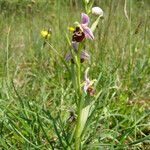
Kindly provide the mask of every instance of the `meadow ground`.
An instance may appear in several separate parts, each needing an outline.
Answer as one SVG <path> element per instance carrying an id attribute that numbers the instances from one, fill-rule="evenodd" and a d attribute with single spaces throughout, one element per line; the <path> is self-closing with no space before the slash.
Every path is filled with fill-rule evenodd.
<path id="1" fill-rule="evenodd" d="M 72 133 L 75 127 L 77 115 L 75 102 L 76 96 L 71 79 L 72 78 L 68 70 L 72 64 L 69 62 L 65 63 L 63 59 L 69 50 L 69 46 L 65 36 L 68 35 L 70 39 L 72 34 L 68 31 L 68 27 L 73 25 L 75 21 L 80 21 L 80 15 L 85 9 L 82 1 L 68 0 L 58 0 L 42 1 L 38 0 L 32 1 L 18 0 L 1 0 L 0 3 L 0 95 L 0 149 L 74 149 L 74 137 L 72 137 Z M 104 12 L 104 19 L 100 20 L 97 28 L 94 34 L 95 38 L 94 41 L 86 40 L 85 50 L 90 54 L 90 60 L 85 62 L 81 66 L 81 80 L 84 80 L 83 74 L 86 68 L 89 67 L 89 75 L 91 79 L 96 79 L 95 90 L 95 96 L 90 99 L 95 102 L 92 108 L 94 108 L 85 125 L 84 132 L 82 133 L 81 144 L 82 149 L 100 150 L 111 149 L 147 150 L 150 149 L 150 4 L 149 0 L 95 0 L 94 5 L 102 8 Z M 44 40 L 41 36 L 41 30 L 51 28 L 51 33 L 49 41 L 50 45 L 48 43 L 43 47 Z M 90 15 L 90 23 L 94 22 L 97 17 Z M 73 117 L 73 120 L 68 121 L 69 117 Z M 73 112 L 71 116 L 69 112 Z"/>

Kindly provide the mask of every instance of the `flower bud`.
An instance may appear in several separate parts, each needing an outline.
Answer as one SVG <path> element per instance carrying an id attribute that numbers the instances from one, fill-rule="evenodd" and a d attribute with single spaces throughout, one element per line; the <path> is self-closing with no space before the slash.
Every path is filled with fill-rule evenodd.
<path id="1" fill-rule="evenodd" d="M 72 32 L 75 30 L 73 27 L 68 27 L 68 29 L 71 33 Z"/>
<path id="2" fill-rule="evenodd" d="M 86 0 L 84 1 L 88 4 L 90 1 L 91 0 Z"/>
<path id="3" fill-rule="evenodd" d="M 101 16 L 102 18 L 103 14 L 103 10 L 99 7 L 93 7 L 92 10 L 92 14 Z"/>

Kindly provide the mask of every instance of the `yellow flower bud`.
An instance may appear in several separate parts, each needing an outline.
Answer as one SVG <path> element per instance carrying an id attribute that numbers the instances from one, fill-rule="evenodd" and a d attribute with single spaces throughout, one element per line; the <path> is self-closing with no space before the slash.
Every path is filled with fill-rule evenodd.
<path id="1" fill-rule="evenodd" d="M 76 29 L 72 27 L 68 27 L 68 29 L 71 33 L 72 32 Z"/>

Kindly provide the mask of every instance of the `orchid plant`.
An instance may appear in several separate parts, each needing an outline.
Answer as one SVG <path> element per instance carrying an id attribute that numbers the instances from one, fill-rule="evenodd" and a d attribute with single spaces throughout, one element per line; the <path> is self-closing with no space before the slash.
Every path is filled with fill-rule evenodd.
<path id="1" fill-rule="evenodd" d="M 67 61 L 71 60 L 71 63 L 75 65 L 75 66 L 76 67 L 72 66 L 73 68 L 74 78 L 72 78 L 74 87 L 77 94 L 76 105 L 76 110 L 77 118 L 75 122 L 76 123 L 75 127 L 75 131 L 73 134 L 73 135 L 75 142 L 75 150 L 78 150 L 82 148 L 81 144 L 82 140 L 83 132 L 85 128 L 88 117 L 90 113 L 90 111 L 93 105 L 93 102 L 89 100 L 88 104 L 86 98 L 90 96 L 93 97 L 95 96 L 95 91 L 93 85 L 95 81 L 96 80 L 90 80 L 88 76 L 88 74 L 89 68 L 86 69 L 85 74 L 85 80 L 82 85 L 81 82 L 81 63 L 82 63 L 90 58 L 89 54 L 82 49 L 84 42 L 86 39 L 94 40 L 94 37 L 93 32 L 94 32 L 99 21 L 99 18 L 102 16 L 101 9 L 97 7 L 93 9 L 92 8 L 92 13 L 99 14 L 98 18 L 93 24 L 90 29 L 89 24 L 90 20 L 88 15 L 84 13 L 81 13 L 81 21 L 80 23 L 76 22 L 76 26 L 73 32 L 72 37 L 71 44 L 70 44 L 72 48 L 70 52 L 66 54 L 65 61 Z M 96 11 L 98 12 L 93 12 Z"/>
<path id="2" fill-rule="evenodd" d="M 81 71 L 82 63 L 90 58 L 90 56 L 83 48 L 85 43 L 84 41 L 88 39 L 93 40 L 94 42 L 94 38 L 95 38 L 93 34 L 99 22 L 100 18 L 103 14 L 102 9 L 98 7 L 94 8 L 90 11 L 91 5 L 88 9 L 89 0 L 85 0 L 87 7 L 86 13 L 88 10 L 88 14 L 84 13 L 81 13 L 81 19 L 80 23 L 78 22 L 75 23 L 75 28 L 70 27 L 69 29 L 72 33 L 71 41 L 67 39 L 71 48 L 70 47 L 70 51 L 66 54 L 65 60 L 63 60 L 65 65 L 67 66 L 66 63 L 71 62 L 71 69 L 73 87 L 76 94 L 75 104 L 76 106 L 76 110 L 71 111 L 69 119 L 67 119 L 69 123 L 73 121 L 74 123 L 75 121 L 75 126 L 70 138 L 69 143 L 65 144 L 65 148 L 67 144 L 68 149 L 73 149 L 77 150 L 82 149 L 82 139 L 84 135 L 84 132 L 88 118 L 91 112 L 94 101 L 91 101 L 92 97 L 95 97 L 95 90 L 93 85 L 96 80 L 91 80 L 88 76 L 89 67 L 86 68 L 84 76 L 85 78 L 83 82 L 81 82 L 81 76 L 82 72 Z M 98 17 L 91 27 L 89 27 L 90 19 L 88 15 L 90 12 L 97 15 L 98 15 Z M 42 37 L 46 40 L 49 36 L 49 32 L 45 31 L 41 32 Z M 49 43 L 47 42 L 48 45 L 63 59 L 59 54 L 55 48 Z M 60 135 L 57 136 L 60 137 Z"/>

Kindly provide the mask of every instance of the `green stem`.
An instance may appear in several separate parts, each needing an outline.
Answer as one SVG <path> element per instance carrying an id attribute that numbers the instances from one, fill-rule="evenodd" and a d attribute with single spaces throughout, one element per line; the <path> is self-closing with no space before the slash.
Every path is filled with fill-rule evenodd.
<path id="1" fill-rule="evenodd" d="M 73 63 L 72 62 L 71 66 L 72 80 L 73 86 L 75 90 L 76 96 L 76 102 L 75 100 L 77 106 L 78 101 L 77 103 L 77 100 L 78 95 L 77 91 L 78 93 L 77 86 L 77 81 L 76 76 L 75 67 Z"/>
<path id="2" fill-rule="evenodd" d="M 81 51 L 79 48 L 78 52 L 77 61 L 77 66 L 76 64 L 77 70 L 77 78 L 78 92 L 78 97 L 77 110 L 78 108 L 77 113 L 77 119 L 75 133 L 75 150 L 79 150 L 80 148 L 81 143 L 80 134 L 81 119 L 82 102 L 81 101 L 81 94 L 80 79 L 81 74 L 80 72 L 81 68 L 80 67 L 80 55 Z"/>
<path id="3" fill-rule="evenodd" d="M 81 138 L 80 133 L 81 119 L 81 112 L 82 108 L 81 101 L 80 101 L 78 110 L 77 115 L 78 113 L 76 126 L 75 135 L 75 150 L 79 150 L 80 149 L 81 141 L 80 136 Z"/>
<path id="4" fill-rule="evenodd" d="M 80 56 L 78 57 L 79 59 L 78 58 L 77 71 L 77 78 L 78 92 L 79 99 L 78 104 L 80 101 L 81 94 L 81 90 L 80 83 L 81 85 L 80 78 Z"/>

